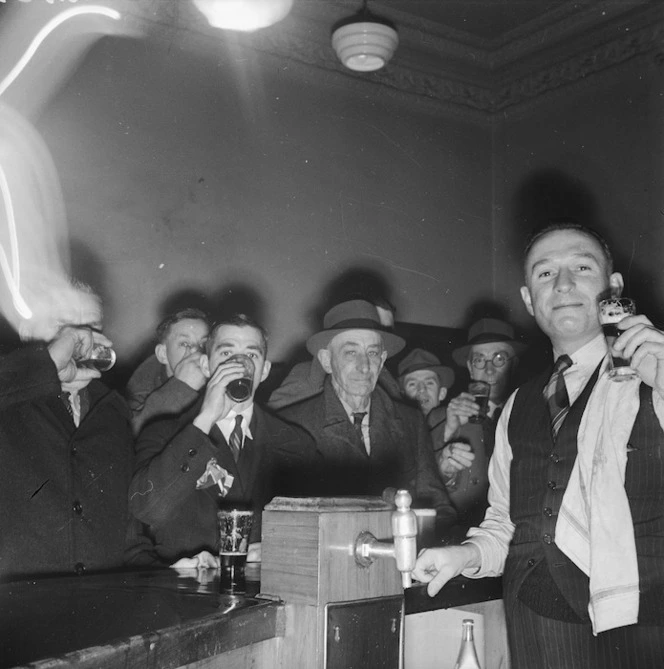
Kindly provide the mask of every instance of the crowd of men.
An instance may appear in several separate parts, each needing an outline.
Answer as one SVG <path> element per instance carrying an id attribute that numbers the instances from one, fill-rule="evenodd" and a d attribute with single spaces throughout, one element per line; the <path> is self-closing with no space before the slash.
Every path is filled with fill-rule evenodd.
<path id="1" fill-rule="evenodd" d="M 260 559 L 261 511 L 273 496 L 385 495 L 386 491 L 407 487 L 416 506 L 435 509 L 438 544 L 421 553 L 414 574 L 434 595 L 452 576 L 502 576 L 513 667 L 653 667 L 664 655 L 664 337 L 644 315 L 625 317 L 614 350 L 629 358 L 641 381 L 613 384 L 604 374 L 608 349 L 597 316 L 597 299 L 621 293 L 623 283 L 605 241 L 591 229 L 567 222 L 546 227 L 531 238 L 525 250 L 523 302 L 554 348 L 550 367 L 514 391 L 515 371 L 525 348 L 508 322 L 484 317 L 469 326 L 466 344 L 451 351 L 457 370 L 443 364 L 433 352 L 411 346 L 395 332 L 391 310 L 366 299 L 348 299 L 332 306 L 306 345 L 312 360 L 295 366 L 262 407 L 254 398 L 271 371 L 267 336 L 260 324 L 239 313 L 211 325 L 205 312 L 190 308 L 171 315 L 158 326 L 154 353 L 135 370 L 123 396 L 100 381 L 101 372 L 84 363 L 95 345 L 112 345 L 103 334 L 101 302 L 84 288 L 70 315 L 53 324 L 46 340 L 29 342 L 0 360 L 0 439 L 4 460 L 0 476 L 0 580 L 121 568 L 177 565 L 184 559 L 206 566 L 218 566 L 216 511 L 224 503 L 249 505 L 257 515 L 250 540 L 254 557 Z M 489 384 L 488 407 L 467 391 L 448 396 L 461 376 Z M 250 374 L 249 395 L 234 400 L 228 387 Z M 402 353 L 394 376 L 384 363 Z"/>

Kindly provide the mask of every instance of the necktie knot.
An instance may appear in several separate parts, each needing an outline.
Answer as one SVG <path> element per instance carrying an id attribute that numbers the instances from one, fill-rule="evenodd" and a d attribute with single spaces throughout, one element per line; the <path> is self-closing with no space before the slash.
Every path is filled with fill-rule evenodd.
<path id="1" fill-rule="evenodd" d="M 552 374 L 562 373 L 572 366 L 573 362 L 570 356 L 566 354 L 564 354 L 558 357 L 554 365 Z"/>
<path id="2" fill-rule="evenodd" d="M 361 426 L 364 418 L 365 415 L 366 417 L 367 412 L 355 412 L 351 415 L 353 415 L 353 422 L 355 427 Z"/>

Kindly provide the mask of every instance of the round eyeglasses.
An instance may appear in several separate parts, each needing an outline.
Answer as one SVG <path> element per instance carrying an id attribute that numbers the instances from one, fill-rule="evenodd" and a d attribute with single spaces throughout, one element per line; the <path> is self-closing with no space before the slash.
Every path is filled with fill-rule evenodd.
<path id="1" fill-rule="evenodd" d="M 505 352 L 498 352 L 488 359 L 486 356 L 478 354 L 473 356 L 470 361 L 472 366 L 478 369 L 485 369 L 487 362 L 491 362 L 494 367 L 498 368 L 502 367 L 510 360 L 510 356 Z"/>

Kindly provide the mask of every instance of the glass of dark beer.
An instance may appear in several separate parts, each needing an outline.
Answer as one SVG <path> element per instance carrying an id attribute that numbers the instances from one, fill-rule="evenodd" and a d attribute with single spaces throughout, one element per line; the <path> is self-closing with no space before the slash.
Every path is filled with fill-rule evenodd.
<path id="1" fill-rule="evenodd" d="M 116 353 L 112 348 L 99 344 L 95 344 L 88 358 L 76 360 L 76 366 L 82 368 L 92 368 L 102 372 L 110 370 L 114 365 L 116 361 Z"/>
<path id="2" fill-rule="evenodd" d="M 630 365 L 630 361 L 613 352 L 613 344 L 622 331 L 618 329 L 617 324 L 627 316 L 636 314 L 636 305 L 634 299 L 623 297 L 613 297 L 598 301 L 599 317 L 609 350 L 608 375 L 613 381 L 622 381 L 637 378 L 637 373 Z"/>
<path id="3" fill-rule="evenodd" d="M 489 406 L 490 386 L 487 382 L 471 380 L 468 389 L 469 394 L 473 395 L 474 400 L 480 407 L 478 414 L 470 417 L 468 422 L 477 423 L 481 422 L 482 418 L 487 416 Z"/>
<path id="4" fill-rule="evenodd" d="M 251 396 L 252 390 L 255 367 L 253 360 L 248 356 L 244 354 L 237 354 L 230 357 L 223 363 L 234 362 L 240 362 L 244 367 L 245 373 L 242 378 L 231 381 L 228 385 L 226 391 L 228 396 L 235 402 L 240 403 L 246 401 Z"/>
<path id="5" fill-rule="evenodd" d="M 249 539 L 253 523 L 254 512 L 246 507 L 241 506 L 235 507 L 228 506 L 219 509 L 217 513 L 220 543 L 219 550 L 221 571 L 220 576 L 222 591 L 228 593 L 246 593 L 245 567 L 248 553 Z"/>

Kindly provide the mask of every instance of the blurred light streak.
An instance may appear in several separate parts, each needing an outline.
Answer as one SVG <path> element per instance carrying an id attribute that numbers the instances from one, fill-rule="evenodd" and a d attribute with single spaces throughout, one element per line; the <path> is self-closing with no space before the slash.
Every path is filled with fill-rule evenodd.
<path id="1" fill-rule="evenodd" d="M 92 6 L 88 7 L 79 7 L 66 10 L 49 21 L 37 34 L 26 51 L 2 82 L 0 82 L 0 96 L 4 93 L 7 88 L 13 83 L 27 65 L 36 52 L 39 47 L 49 34 L 65 21 L 76 16 L 87 14 L 97 14 L 106 16 L 115 20 L 119 20 L 121 16 L 117 11 L 101 6 Z"/>

